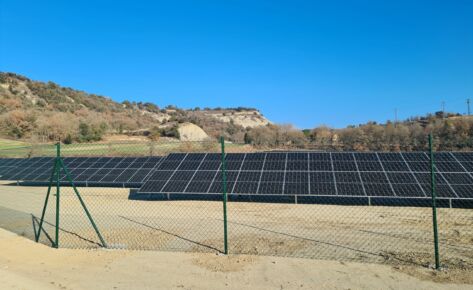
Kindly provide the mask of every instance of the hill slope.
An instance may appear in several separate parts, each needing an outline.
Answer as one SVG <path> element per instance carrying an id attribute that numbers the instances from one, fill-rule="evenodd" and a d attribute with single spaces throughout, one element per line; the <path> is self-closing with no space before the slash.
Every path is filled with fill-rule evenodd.
<path id="1" fill-rule="evenodd" d="M 131 102 L 127 101 L 120 103 L 116 102 L 109 98 L 65 87 L 60 86 L 52 82 L 45 83 L 31 80 L 26 77 L 17 74 L 0 72 L 0 136 L 6 136 L 21 139 L 28 139 L 46 142 L 60 139 L 67 142 L 100 140 L 106 134 L 123 133 L 137 135 L 141 134 L 154 138 L 161 136 L 178 137 L 177 129 L 181 123 L 190 122 L 200 126 L 211 138 L 222 134 L 230 140 L 242 142 L 247 129 L 264 126 L 270 123 L 258 110 L 249 108 L 223 109 L 204 109 L 184 110 L 170 106 L 163 109 L 152 103 Z"/>

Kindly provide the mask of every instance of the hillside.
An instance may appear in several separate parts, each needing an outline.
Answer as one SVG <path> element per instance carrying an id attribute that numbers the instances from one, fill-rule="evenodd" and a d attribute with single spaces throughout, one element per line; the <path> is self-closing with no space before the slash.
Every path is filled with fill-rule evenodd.
<path id="1" fill-rule="evenodd" d="M 252 128 L 264 126 L 271 123 L 257 110 L 251 108 L 209 109 L 211 108 L 186 110 L 170 106 L 163 109 L 152 103 L 146 103 L 126 101 L 119 103 L 109 98 L 61 86 L 52 82 L 38 82 L 17 74 L 0 72 L 0 137 L 7 137 L 17 139 L 43 142 L 54 141 L 59 139 L 67 143 L 78 142 L 99 141 L 106 135 L 115 134 L 144 135 L 151 139 L 156 139 L 163 136 L 177 138 L 180 124 L 193 123 L 203 129 L 212 139 L 222 135 L 231 141 L 242 142 L 247 131 Z"/>
<path id="2" fill-rule="evenodd" d="M 152 103 L 133 102 L 127 101 L 119 103 L 109 98 L 60 86 L 52 82 L 39 82 L 11 73 L 0 73 L 0 138 L 34 143 L 60 140 L 66 143 L 117 140 L 157 140 L 161 138 L 169 138 L 185 140 L 202 140 L 223 135 L 228 141 L 251 144 L 255 146 L 267 148 L 295 148 L 322 150 L 351 150 L 364 151 L 368 150 L 397 151 L 425 150 L 427 146 L 428 134 L 433 133 L 435 137 L 435 143 L 438 150 L 473 150 L 473 117 L 458 114 L 438 112 L 424 116 L 413 117 L 396 123 L 389 121 L 385 123 L 369 122 L 340 129 L 321 126 L 311 129 L 301 130 L 289 125 L 276 125 L 267 120 L 256 108 L 197 108 L 186 110 L 171 106 L 161 108 Z"/>

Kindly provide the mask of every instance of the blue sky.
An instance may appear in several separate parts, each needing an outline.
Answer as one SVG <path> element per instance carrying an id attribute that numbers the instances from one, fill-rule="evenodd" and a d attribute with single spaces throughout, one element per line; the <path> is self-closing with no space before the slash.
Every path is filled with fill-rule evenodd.
<path id="1" fill-rule="evenodd" d="M 150 101 L 162 106 L 173 104 L 183 108 L 245 106 L 258 108 L 270 119 L 279 123 L 291 123 L 300 128 L 309 128 L 323 124 L 340 127 L 372 120 L 382 122 L 394 118 L 394 109 L 398 108 L 399 119 L 439 110 L 443 100 L 448 111 L 466 112 L 465 98 L 473 98 L 473 1 L 242 1 L 16 1 L 0 0 L 0 71 L 16 72 L 37 80 L 51 80 L 62 85 L 108 96 L 116 100 Z"/>

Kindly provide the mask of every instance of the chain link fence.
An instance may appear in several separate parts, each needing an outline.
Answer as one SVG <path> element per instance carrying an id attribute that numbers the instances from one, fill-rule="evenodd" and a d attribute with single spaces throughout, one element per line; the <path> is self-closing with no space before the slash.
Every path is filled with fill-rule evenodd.
<path id="1" fill-rule="evenodd" d="M 284 256 L 334 260 L 416 265 L 435 267 L 434 235 L 431 178 L 431 161 L 428 152 L 394 154 L 373 152 L 367 153 L 281 149 L 269 150 L 246 145 L 209 141 L 205 142 L 165 142 L 61 145 L 60 157 L 71 176 L 74 186 L 69 181 L 63 168 L 53 175 L 57 146 L 53 144 L 8 149 L 0 151 L 0 227 L 48 245 L 71 248 L 101 248 L 224 253 Z M 444 268 L 473 269 L 473 175 L 473 161 L 468 154 L 436 153 L 438 165 L 434 165 L 437 200 L 438 244 L 440 263 Z M 48 204 L 43 207 L 52 175 Z M 143 187 L 156 188 L 154 193 L 145 192 Z"/>

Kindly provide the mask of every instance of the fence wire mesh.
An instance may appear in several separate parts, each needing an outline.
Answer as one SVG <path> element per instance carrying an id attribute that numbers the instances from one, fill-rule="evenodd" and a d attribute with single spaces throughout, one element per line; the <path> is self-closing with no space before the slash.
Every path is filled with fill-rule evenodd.
<path id="1" fill-rule="evenodd" d="M 420 152 L 418 157 L 406 152 L 400 161 L 387 153 L 376 153 L 359 156 L 355 153 L 326 152 L 288 149 L 270 151 L 248 145 L 225 143 L 226 167 L 228 250 L 230 254 L 253 254 L 368 262 L 430 266 L 434 264 L 434 241 L 432 217 L 429 154 Z M 92 219 L 88 217 L 63 169 L 60 174 L 59 247 L 76 248 L 99 248 L 103 245 L 91 222 L 96 225 L 108 248 L 119 249 L 206 252 L 224 252 L 224 228 L 221 144 L 215 141 L 202 142 L 165 142 L 61 145 L 61 156 Z M 50 144 L 1 150 L 0 226 L 34 240 L 38 228 L 56 153 L 56 145 Z M 473 212 L 471 200 L 473 193 L 472 167 L 473 160 L 451 160 L 462 156 L 449 153 L 444 156 L 439 153 L 436 168 L 439 207 L 437 211 L 441 266 L 462 269 L 473 269 Z M 54 246 L 56 225 L 56 187 L 54 182 L 39 242 Z M 156 187 L 154 194 L 144 190 L 145 184 Z M 394 194 L 398 199 L 395 203 L 386 192 Z M 451 167 L 462 165 L 461 174 Z M 22 166 L 12 164 L 24 159 Z"/>

